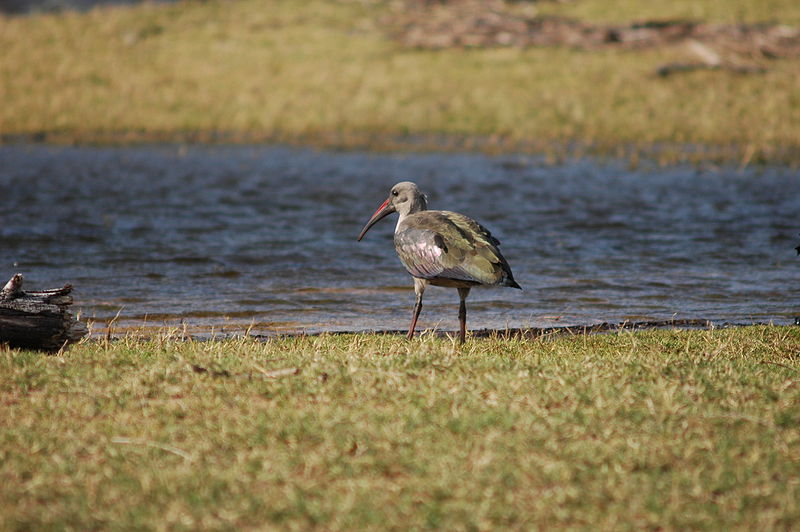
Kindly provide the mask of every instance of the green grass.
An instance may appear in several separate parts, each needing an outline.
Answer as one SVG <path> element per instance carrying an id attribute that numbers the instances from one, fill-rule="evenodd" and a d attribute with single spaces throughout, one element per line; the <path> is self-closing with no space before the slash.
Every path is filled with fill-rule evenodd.
<path id="1" fill-rule="evenodd" d="M 800 329 L 781 327 L 752 327 L 710 331 L 657 331 L 529 340 L 473 340 L 458 352 L 449 341 L 425 337 L 409 343 L 399 337 L 366 335 L 275 339 L 262 344 L 250 339 L 185 343 L 167 332 L 151 340 L 89 341 L 54 357 L 6 349 L 0 355 L 0 529 L 324 529 L 329 530 L 435 528 L 459 530 L 583 528 L 618 529 L 786 530 L 800 527 Z"/>
<path id="2" fill-rule="evenodd" d="M 49 141 L 80 142 L 174 141 L 297 142 L 328 146 L 397 147 L 414 138 L 413 147 L 440 148 L 442 135 L 460 148 L 551 150 L 570 144 L 611 152 L 618 149 L 668 152 L 666 157 L 718 157 L 746 161 L 800 162 L 800 78 L 797 60 L 772 60 L 766 74 L 741 75 L 723 71 L 690 73 L 662 79 L 654 73 L 659 65 L 688 58 L 681 46 L 636 52 L 614 51 L 583 52 L 566 48 L 411 51 L 388 39 L 381 23 L 389 12 L 386 3 L 285 0 L 272 2 L 214 1 L 97 9 L 90 12 L 0 19 L 0 97 L 0 133 L 5 139 L 43 137 Z M 625 22 L 633 19 L 690 17 L 719 22 L 776 20 L 800 25 L 800 4 L 787 0 L 704 0 L 652 3 L 584 0 L 577 2 L 541 3 L 541 11 L 599 21 Z M 683 148 L 686 142 L 707 147 L 699 156 Z"/>

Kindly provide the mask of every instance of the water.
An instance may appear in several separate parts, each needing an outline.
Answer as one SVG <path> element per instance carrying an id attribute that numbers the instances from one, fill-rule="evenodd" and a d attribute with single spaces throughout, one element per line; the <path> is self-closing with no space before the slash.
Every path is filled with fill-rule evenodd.
<path id="1" fill-rule="evenodd" d="M 55 12 L 71 10 L 85 11 L 93 8 L 99 6 L 119 4 L 130 4 L 141 3 L 142 0 L 0 0 L 0 13 L 4 13 L 14 15 L 47 12 Z M 154 0 L 158 2 L 164 2 L 172 0 Z"/>
<path id="2" fill-rule="evenodd" d="M 29 288 L 50 288 L 69 282 L 75 286 L 75 309 L 100 325 L 116 318 L 116 327 L 186 324 L 192 331 L 262 332 L 400 329 L 407 327 L 413 303 L 412 281 L 396 258 L 391 240 L 395 217 L 377 224 L 359 244 L 354 238 L 396 181 L 413 180 L 428 194 L 430 207 L 463 212 L 481 221 L 503 242 L 502 249 L 524 291 L 508 289 L 473 290 L 468 303 L 470 328 L 492 328 L 592 324 L 607 321 L 701 318 L 736 323 L 763 321 L 788 324 L 800 310 L 800 261 L 793 248 L 800 243 L 800 197 L 797 173 L 785 168 L 737 169 L 653 168 L 633 171 L 621 164 L 584 159 L 553 167 L 537 157 L 454 154 L 410 155 L 324 152 L 278 147 L 204 147 L 70 148 L 39 146 L 0 146 L 0 278 L 21 272 Z M 454 289 L 429 288 L 420 325 L 451 330 L 457 327 L 457 295 Z"/>

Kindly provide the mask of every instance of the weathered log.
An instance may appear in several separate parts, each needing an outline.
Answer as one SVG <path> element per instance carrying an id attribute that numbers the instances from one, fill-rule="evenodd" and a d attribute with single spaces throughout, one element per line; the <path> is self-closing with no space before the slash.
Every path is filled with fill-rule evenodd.
<path id="1" fill-rule="evenodd" d="M 59 289 L 25 292 L 22 288 L 23 276 L 16 273 L 0 292 L 0 344 L 6 344 L 13 347 L 51 351 L 56 351 L 83 338 L 88 332 L 87 326 L 73 317 L 67 308 L 74 302 L 71 294 L 72 286 L 68 284 Z"/>

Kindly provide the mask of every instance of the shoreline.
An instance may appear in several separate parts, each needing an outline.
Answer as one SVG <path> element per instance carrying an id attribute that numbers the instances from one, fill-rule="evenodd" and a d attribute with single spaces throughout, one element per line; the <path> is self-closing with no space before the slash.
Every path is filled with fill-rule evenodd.
<path id="1" fill-rule="evenodd" d="M 800 145 L 771 146 L 769 151 L 748 144 L 715 145 L 660 142 L 656 143 L 596 142 L 591 143 L 563 140 L 518 140 L 492 136 L 423 133 L 415 135 L 359 133 L 345 134 L 333 133 L 319 133 L 302 135 L 225 131 L 199 131 L 188 132 L 152 131 L 85 132 L 79 133 L 45 132 L 15 134 L 11 133 L 0 134 L 0 147 L 5 148 L 33 146 L 112 148 L 138 148 L 152 146 L 224 147 L 277 146 L 334 152 L 341 151 L 387 153 L 471 153 L 489 156 L 512 155 L 541 156 L 551 165 L 560 164 L 567 160 L 589 158 L 622 160 L 635 167 L 644 162 L 650 162 L 662 166 L 684 164 L 700 165 L 707 164 L 735 166 L 741 170 L 749 166 L 777 166 L 800 167 Z"/>
<path id="2" fill-rule="evenodd" d="M 689 319 L 629 321 L 617 322 L 604 322 L 588 325 L 570 325 L 546 327 L 489 328 L 468 330 L 468 337 L 474 339 L 530 340 L 548 337 L 598 335 L 623 332 L 637 332 L 657 330 L 716 330 L 736 328 L 763 327 L 791 327 L 800 325 L 795 317 L 795 323 L 782 324 L 771 321 L 736 322 L 689 318 Z M 244 338 L 249 338 L 264 342 L 273 340 L 322 337 L 365 336 L 406 336 L 407 329 L 338 330 L 326 331 L 277 331 L 273 333 L 252 333 L 247 329 L 227 331 L 223 330 L 206 332 L 167 326 L 157 326 L 150 328 L 126 328 L 118 332 L 106 328 L 93 328 L 85 341 L 117 341 L 125 338 L 152 339 L 160 335 L 184 341 L 225 341 Z M 437 329 L 425 329 L 416 333 L 415 338 L 433 337 L 443 339 L 457 334 L 455 330 Z"/>

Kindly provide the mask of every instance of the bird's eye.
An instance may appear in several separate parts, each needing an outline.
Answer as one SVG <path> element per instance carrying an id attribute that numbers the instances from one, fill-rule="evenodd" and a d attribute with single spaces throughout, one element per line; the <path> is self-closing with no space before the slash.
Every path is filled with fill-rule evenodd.
<path id="1" fill-rule="evenodd" d="M 392 191 L 392 195 L 396 197 L 397 195 L 398 197 L 398 191 L 394 190 L 396 191 Z"/>

